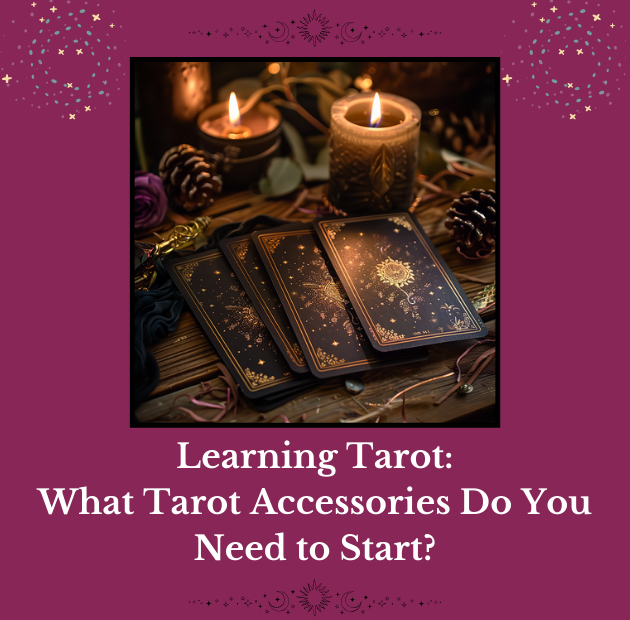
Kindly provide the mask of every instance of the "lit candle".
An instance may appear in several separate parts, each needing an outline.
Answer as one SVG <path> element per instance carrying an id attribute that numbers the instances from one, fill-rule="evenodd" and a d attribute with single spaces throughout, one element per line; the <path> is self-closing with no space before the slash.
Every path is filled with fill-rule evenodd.
<path id="1" fill-rule="evenodd" d="M 233 140 L 237 139 L 241 140 L 254 138 L 273 131 L 280 123 L 280 113 L 271 105 L 261 102 L 241 115 L 239 108 L 244 105 L 236 99 L 236 95 L 232 92 L 226 107 L 226 102 L 219 104 L 212 105 L 201 113 L 198 120 L 198 126 L 204 132 L 213 136 L 228 138 Z"/>
<path id="2" fill-rule="evenodd" d="M 378 93 L 375 93 L 372 105 L 370 121 L 369 126 L 372 128 L 379 128 L 382 120 L 382 115 L 381 111 L 380 100 Z"/>
<path id="3" fill-rule="evenodd" d="M 229 101 L 229 110 L 228 114 L 229 120 L 229 125 L 224 130 L 224 135 L 231 139 L 240 139 L 249 137 L 251 132 L 249 128 L 241 124 L 241 117 L 236 96 L 234 92 L 232 92 Z"/>
<path id="4" fill-rule="evenodd" d="M 198 115 L 197 122 L 201 148 L 210 154 L 223 153 L 230 159 L 229 166 L 223 166 L 223 183 L 230 186 L 247 186 L 261 178 L 269 161 L 277 152 L 281 143 L 281 116 L 276 107 L 261 101 L 241 114 L 245 102 L 237 100 L 235 93 L 231 93 L 229 100 L 209 106 Z"/>
<path id="5" fill-rule="evenodd" d="M 348 213 L 383 212 L 407 209 L 412 202 L 415 182 L 421 115 L 419 107 L 405 98 L 385 93 L 362 93 L 342 98 L 333 103 L 331 114 L 330 181 L 328 198 L 333 205 Z"/>

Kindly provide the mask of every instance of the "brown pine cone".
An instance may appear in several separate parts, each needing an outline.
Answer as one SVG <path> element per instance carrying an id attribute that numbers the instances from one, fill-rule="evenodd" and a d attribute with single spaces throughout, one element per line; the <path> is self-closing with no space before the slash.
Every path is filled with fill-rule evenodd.
<path id="1" fill-rule="evenodd" d="M 474 260 L 487 257 L 493 252 L 495 247 L 497 205 L 495 190 L 490 190 L 473 189 L 461 194 L 459 199 L 454 200 L 447 212 L 448 218 L 444 224 L 451 232 L 451 237 L 457 241 L 457 251 L 467 258 Z"/>
<path id="2" fill-rule="evenodd" d="M 208 207 L 213 204 L 215 195 L 220 194 L 222 187 L 222 180 L 217 171 L 217 159 L 209 156 L 189 144 L 182 144 L 168 150 L 161 159 L 159 165 L 159 174 L 168 197 L 175 205 L 188 212 Z"/>
<path id="3" fill-rule="evenodd" d="M 476 150 L 480 149 L 494 142 L 492 127 L 487 127 L 486 119 L 483 113 L 473 113 L 460 119 L 455 113 L 451 112 L 432 117 L 423 118 L 423 122 L 429 125 L 428 131 L 436 136 L 441 147 L 445 148 L 459 154 L 468 156 Z"/>

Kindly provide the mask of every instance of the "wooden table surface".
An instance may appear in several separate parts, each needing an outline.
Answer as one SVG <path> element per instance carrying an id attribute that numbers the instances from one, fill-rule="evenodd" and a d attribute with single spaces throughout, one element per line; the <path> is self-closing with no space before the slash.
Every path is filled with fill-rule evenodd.
<path id="1" fill-rule="evenodd" d="M 345 377 L 325 381 L 317 388 L 265 414 L 261 414 L 240 400 L 236 416 L 225 416 L 220 423 L 285 423 L 284 416 L 292 423 L 354 423 L 370 413 L 364 423 L 404 423 L 401 396 L 385 407 L 388 400 L 409 386 L 456 371 L 455 361 L 475 340 L 429 345 L 429 361 L 357 374 L 365 384 L 365 391 L 354 397 L 345 388 Z M 175 398 L 182 394 L 193 394 L 199 391 L 199 382 L 211 381 L 213 385 L 222 386 L 223 382 L 217 378 L 216 363 L 220 358 L 189 312 L 184 311 L 176 330 L 151 348 L 160 368 L 160 381 L 150 398 L 135 411 L 139 422 L 187 423 L 193 420 L 184 412 L 172 410 Z M 437 407 L 432 403 L 456 384 L 456 376 L 437 379 L 407 392 L 405 398 L 405 416 L 407 423 L 450 423 L 466 425 L 492 425 L 498 423 L 495 407 L 495 363 L 491 362 L 475 381 L 473 393 L 464 395 L 456 393 Z M 469 261 L 459 255 L 444 225 L 445 213 L 450 202 L 443 199 L 428 203 L 416 212 L 416 217 L 459 280 L 466 293 L 472 300 L 486 285 L 468 278 L 491 282 L 495 278 L 495 255 L 481 261 Z M 295 211 L 287 217 L 295 198 L 271 199 L 246 191 L 221 198 L 200 215 L 210 215 L 214 218 L 205 232 L 207 237 L 216 228 L 228 222 L 239 222 L 262 213 L 295 221 L 311 221 L 313 216 Z M 494 344 L 479 345 L 468 354 L 461 364 L 465 373 L 478 356 Z M 178 404 L 186 406 L 202 417 L 212 418 L 217 412 L 179 399 Z M 489 330 L 495 330 L 494 310 L 481 314 Z M 169 213 L 174 220 L 179 216 Z"/>

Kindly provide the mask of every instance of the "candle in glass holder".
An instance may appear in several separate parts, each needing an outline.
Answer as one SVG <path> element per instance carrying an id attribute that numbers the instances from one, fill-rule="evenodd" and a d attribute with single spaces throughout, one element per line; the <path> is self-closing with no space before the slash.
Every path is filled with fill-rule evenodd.
<path id="1" fill-rule="evenodd" d="M 361 93 L 352 96 L 344 97 L 334 102 L 331 112 L 331 136 L 329 201 L 336 207 L 348 213 L 368 213 L 406 210 L 413 200 L 420 129 L 421 112 L 418 106 L 405 98 L 385 93 Z"/>
<path id="2" fill-rule="evenodd" d="M 202 149 L 210 153 L 223 153 L 230 158 L 230 165 L 223 168 L 223 179 L 225 184 L 231 186 L 247 186 L 262 176 L 269 161 L 279 149 L 281 142 L 281 115 L 275 107 L 265 102 L 260 102 L 241 115 L 240 109 L 244 102 L 239 102 L 232 92 L 229 101 L 216 104 L 205 109 L 198 117 L 197 124 Z"/>

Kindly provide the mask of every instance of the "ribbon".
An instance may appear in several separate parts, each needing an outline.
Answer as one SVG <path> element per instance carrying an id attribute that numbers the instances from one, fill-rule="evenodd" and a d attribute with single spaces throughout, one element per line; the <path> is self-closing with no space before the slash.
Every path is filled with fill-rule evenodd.
<path id="1" fill-rule="evenodd" d="M 181 394 L 174 399 L 172 408 L 164 412 L 157 415 L 154 419 L 158 419 L 170 413 L 174 410 L 179 410 L 191 416 L 196 422 L 207 423 L 214 423 L 218 422 L 232 410 L 233 416 L 236 416 L 238 397 L 238 386 L 233 379 L 223 364 L 217 362 L 216 366 L 220 373 L 217 378 L 225 382 L 225 387 L 213 387 L 210 382 L 205 383 L 201 381 L 199 391 L 193 395 L 187 394 Z M 216 416 L 210 420 L 199 415 L 187 407 L 175 405 L 180 398 L 188 398 L 191 403 L 201 407 L 219 410 Z M 217 391 L 225 393 L 225 403 L 218 403 L 208 402 L 201 400 L 203 397 L 208 396 L 217 400 L 223 397 L 214 393 Z"/>
<path id="2" fill-rule="evenodd" d="M 496 338 L 489 338 L 477 342 L 468 348 L 456 361 L 457 372 L 457 383 L 443 396 L 439 400 L 434 401 L 433 405 L 439 405 L 451 396 L 461 385 L 465 384 L 472 385 L 479 375 L 496 356 L 496 347 L 491 348 L 479 356 L 463 379 L 461 377 L 461 371 L 459 363 L 474 347 L 480 344 L 488 342 L 494 342 Z"/>

